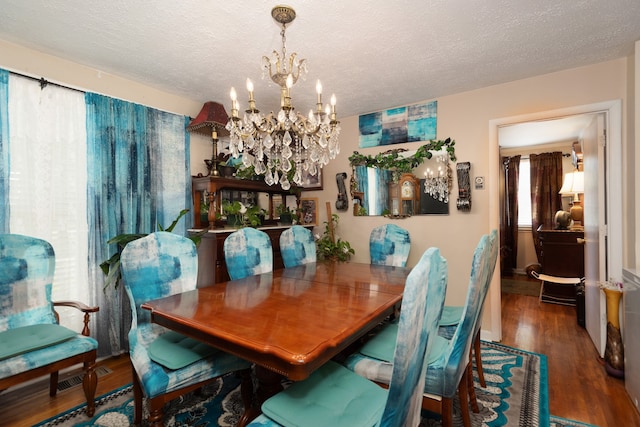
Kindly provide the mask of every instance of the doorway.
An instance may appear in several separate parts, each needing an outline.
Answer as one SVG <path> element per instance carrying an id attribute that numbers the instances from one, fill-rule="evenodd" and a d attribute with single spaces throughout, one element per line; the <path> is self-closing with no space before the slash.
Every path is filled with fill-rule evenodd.
<path id="1" fill-rule="evenodd" d="M 622 113 L 620 100 L 606 102 L 524 115 L 491 120 L 489 124 L 490 143 L 489 152 L 489 175 L 490 229 L 499 229 L 500 195 L 499 181 L 500 173 L 499 131 L 501 127 L 517 124 L 546 121 L 578 115 L 603 113 L 609 130 L 604 159 L 607 173 L 605 193 L 607 209 L 606 214 L 608 224 L 601 224 L 606 230 L 606 249 L 600 257 L 606 257 L 610 274 L 622 271 L 622 197 L 621 193 L 622 183 L 621 169 L 622 159 Z M 500 275 L 496 273 L 492 281 L 489 297 L 491 302 L 491 339 L 499 341 L 502 337 L 501 312 Z M 604 352 L 605 328 L 603 312 L 605 313 L 604 298 L 600 297 L 600 313 L 589 313 L 599 326 L 588 331 L 601 356 Z M 597 287 L 597 281 L 606 279 L 601 277 L 590 281 L 587 286 Z M 586 262 L 600 262 L 600 260 L 587 260 Z"/>

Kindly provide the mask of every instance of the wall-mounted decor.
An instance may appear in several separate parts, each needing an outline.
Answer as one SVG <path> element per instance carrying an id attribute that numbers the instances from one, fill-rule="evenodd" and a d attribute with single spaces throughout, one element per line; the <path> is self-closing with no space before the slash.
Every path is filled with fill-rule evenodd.
<path id="1" fill-rule="evenodd" d="M 457 173 L 459 192 L 459 197 L 457 201 L 457 209 L 463 211 L 467 212 L 471 210 L 471 195 L 470 172 L 470 162 L 462 162 L 457 164 Z"/>
<path id="2" fill-rule="evenodd" d="M 318 168 L 317 172 L 314 176 L 308 172 L 304 171 L 303 172 L 302 184 L 300 186 L 304 191 L 317 190 L 323 190 L 323 179 L 322 168 Z"/>
<path id="3" fill-rule="evenodd" d="M 359 116 L 359 147 L 363 148 L 402 143 L 433 140 L 436 136 L 437 114 L 437 101 L 433 101 L 426 104 L 419 104 L 395 108 Z"/>
<path id="4" fill-rule="evenodd" d="M 398 182 L 403 173 L 413 174 L 415 169 L 426 161 L 434 170 L 440 178 L 440 169 L 442 169 L 442 178 L 446 178 L 446 184 L 447 193 L 445 198 L 439 186 L 433 191 L 433 179 L 426 183 L 426 178 L 419 181 L 419 202 L 414 208 L 411 215 L 430 214 L 449 214 L 448 194 L 451 190 L 452 174 L 449 166 L 449 161 L 456 162 L 454 139 L 448 138 L 444 140 L 433 140 L 417 149 L 412 153 L 403 149 L 396 149 L 372 155 L 364 155 L 356 151 L 349 158 L 352 174 L 350 185 L 351 195 L 354 200 L 354 216 L 393 215 L 393 206 L 390 202 L 388 183 Z"/>
<path id="5" fill-rule="evenodd" d="M 345 184 L 344 182 L 348 175 L 344 172 L 340 173 L 336 174 L 336 178 L 338 189 L 338 193 L 336 203 L 336 209 L 339 211 L 347 211 L 349 203 Z"/>
<path id="6" fill-rule="evenodd" d="M 301 211 L 299 216 L 301 225 L 317 225 L 318 211 L 318 198 L 300 198 L 300 209 Z"/>

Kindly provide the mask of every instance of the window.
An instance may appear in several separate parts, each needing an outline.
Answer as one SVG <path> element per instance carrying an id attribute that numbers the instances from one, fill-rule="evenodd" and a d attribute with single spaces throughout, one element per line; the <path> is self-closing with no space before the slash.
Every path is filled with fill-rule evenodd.
<path id="1" fill-rule="evenodd" d="M 530 163 L 528 158 L 521 158 L 519 169 L 518 194 L 518 226 L 521 228 L 531 227 L 532 223 L 531 208 L 530 170 Z"/>

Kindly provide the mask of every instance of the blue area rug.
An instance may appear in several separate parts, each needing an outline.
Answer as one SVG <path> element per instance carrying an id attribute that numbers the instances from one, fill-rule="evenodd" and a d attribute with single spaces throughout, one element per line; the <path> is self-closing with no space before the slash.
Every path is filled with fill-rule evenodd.
<path id="1" fill-rule="evenodd" d="M 584 426 L 588 425 L 550 416 L 548 409 L 547 366 L 546 356 L 492 343 L 482 342 L 482 357 L 487 389 L 480 387 L 476 376 L 476 393 L 480 407 L 480 413 L 471 413 L 472 425 L 493 427 L 508 426 L 536 427 L 549 425 L 553 427 Z M 165 409 L 165 426 L 235 426 L 243 409 L 240 396 L 240 379 L 233 375 L 229 375 L 209 385 L 200 393 L 192 393 L 171 402 Z M 132 387 L 129 385 L 97 398 L 96 415 L 88 421 L 82 405 L 43 422 L 36 426 L 99 426 L 110 427 L 131 425 L 133 417 Z M 439 416 L 424 412 L 421 427 L 440 427 Z M 459 404 L 454 402 L 454 426 L 462 425 Z"/>

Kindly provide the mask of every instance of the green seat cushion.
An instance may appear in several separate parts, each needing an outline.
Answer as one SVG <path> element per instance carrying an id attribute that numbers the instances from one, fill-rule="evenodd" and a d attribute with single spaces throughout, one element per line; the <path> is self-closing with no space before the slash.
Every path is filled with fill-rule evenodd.
<path id="1" fill-rule="evenodd" d="M 214 354 L 217 350 L 201 342 L 178 333 L 174 331 L 169 331 L 157 337 L 149 346 L 148 351 L 149 357 L 155 362 L 171 370 L 175 370 L 183 368 L 199 360 L 204 359 Z"/>
<path id="2" fill-rule="evenodd" d="M 463 312 L 463 306 L 445 306 L 442 313 L 441 318 L 439 322 L 439 326 L 452 326 L 457 325 L 460 323 Z"/>
<path id="3" fill-rule="evenodd" d="M 361 347 L 359 351 L 362 355 L 383 361 L 392 362 L 396 345 L 398 326 L 398 322 L 392 322 L 387 324 Z"/>
<path id="4" fill-rule="evenodd" d="M 334 362 L 329 361 L 317 370 L 306 380 L 294 383 L 288 388 L 265 401 L 262 406 L 262 410 L 265 415 L 285 427 L 345 427 L 374 426 L 380 421 L 387 397 L 388 391 L 342 366 Z"/>
<path id="5" fill-rule="evenodd" d="M 78 335 L 78 333 L 57 324 L 39 324 L 33 325 L 25 326 L 0 332 L 0 360 L 2 360 L 32 351 L 47 347 L 70 339 Z"/>
<path id="6" fill-rule="evenodd" d="M 391 363 L 393 361 L 398 329 L 398 322 L 393 322 L 386 325 L 374 336 L 361 347 L 359 351 L 362 355 L 379 360 Z M 443 353 L 447 349 L 450 342 L 449 340 L 438 335 L 433 337 L 430 351 L 427 357 L 427 363 L 430 364 L 437 360 Z"/>

